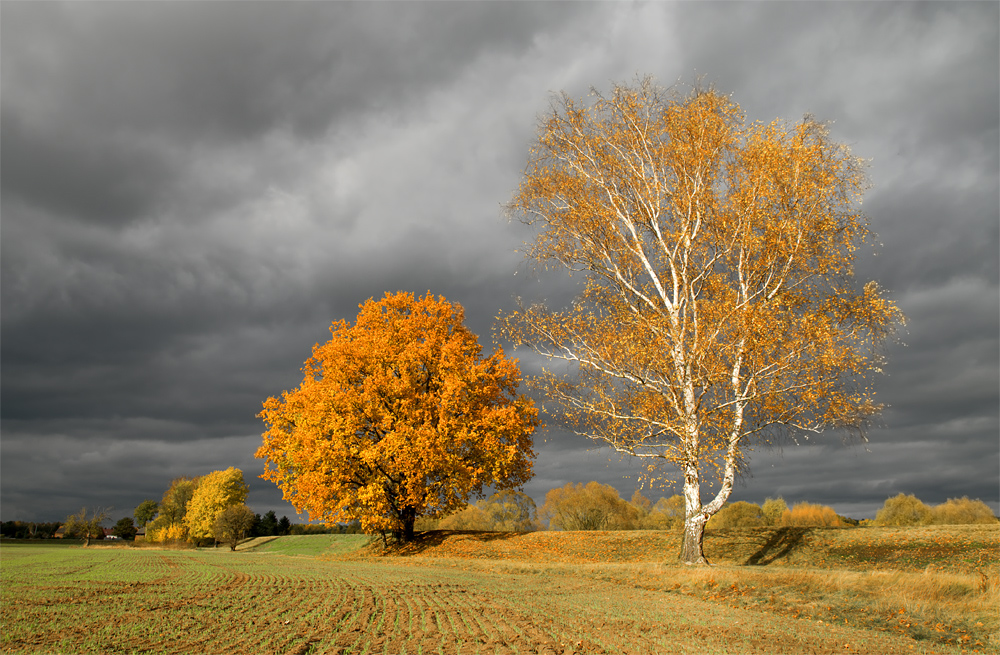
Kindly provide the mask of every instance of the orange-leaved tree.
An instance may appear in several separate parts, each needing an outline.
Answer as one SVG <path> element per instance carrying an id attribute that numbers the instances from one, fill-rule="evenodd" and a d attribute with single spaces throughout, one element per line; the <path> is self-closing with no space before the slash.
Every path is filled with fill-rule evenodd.
<path id="1" fill-rule="evenodd" d="M 416 517 L 435 516 L 463 505 L 470 495 L 482 496 L 486 486 L 502 489 L 521 487 L 531 476 L 537 411 L 530 399 L 517 393 L 521 376 L 517 363 L 499 350 L 484 359 L 477 337 L 465 327 L 463 307 L 428 294 L 421 298 L 402 292 L 363 303 L 354 325 L 340 321 L 331 325 L 332 340 L 314 347 L 312 357 L 305 363 L 302 385 L 266 402 L 260 416 L 268 427 L 256 456 L 267 461 L 263 478 L 273 480 L 296 509 L 328 523 L 358 519 L 366 532 L 390 533 L 404 541 L 412 539 Z"/>
<path id="2" fill-rule="evenodd" d="M 866 183 L 862 163 L 830 138 L 825 126 L 808 117 L 799 123 L 750 124 L 730 97 L 699 87 L 688 93 L 663 91 L 647 78 L 632 85 L 616 85 L 608 98 L 594 92 L 594 102 L 582 103 L 562 95 L 541 122 L 521 184 L 507 208 L 512 216 L 538 229 L 527 256 L 544 265 L 555 264 L 583 274 L 587 282 L 576 302 L 564 311 L 529 305 L 507 316 L 500 327 L 512 342 L 571 365 L 564 376 L 547 371 L 536 381 L 580 435 L 605 442 L 619 452 L 647 459 L 651 476 L 661 476 L 663 464 L 680 469 L 686 508 L 682 560 L 704 564 L 702 543 L 705 524 L 727 501 L 749 445 L 781 431 L 802 434 L 834 427 L 860 429 L 880 410 L 869 383 L 883 364 L 880 347 L 903 317 L 874 282 L 858 286 L 853 275 L 855 252 L 870 236 L 859 202 Z M 719 487 L 712 498 L 702 501 L 702 485 L 712 472 Z"/>

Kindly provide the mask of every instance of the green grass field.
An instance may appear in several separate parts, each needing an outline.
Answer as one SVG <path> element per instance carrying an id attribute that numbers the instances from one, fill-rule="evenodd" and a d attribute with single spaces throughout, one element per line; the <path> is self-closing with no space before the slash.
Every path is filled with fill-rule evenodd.
<path id="1" fill-rule="evenodd" d="M 994 653 L 1000 651 L 1000 526 L 951 526 L 907 529 L 720 530 L 706 535 L 706 553 L 716 566 L 692 569 L 675 563 L 679 535 L 665 532 L 621 532 L 497 534 L 432 532 L 406 547 L 385 550 L 380 541 L 356 535 L 316 535 L 254 540 L 237 549 L 164 550 L 121 547 L 73 547 L 5 542 L 0 546 L 0 651 L 16 653 L 645 653 Z"/>

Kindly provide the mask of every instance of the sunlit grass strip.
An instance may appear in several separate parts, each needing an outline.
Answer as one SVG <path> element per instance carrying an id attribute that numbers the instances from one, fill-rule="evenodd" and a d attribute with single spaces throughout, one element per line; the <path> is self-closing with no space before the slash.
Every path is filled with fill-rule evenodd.
<path id="1" fill-rule="evenodd" d="M 831 571 L 819 569 L 772 569 L 749 567 L 717 567 L 709 569 L 694 569 L 657 565 L 619 565 L 615 567 L 590 567 L 581 569 L 581 573 L 600 579 L 626 581 L 648 590 L 659 590 L 743 608 L 775 613 L 793 618 L 875 628 L 941 644 L 980 646 L 996 645 L 1000 622 L 1000 567 L 974 574 L 894 571 Z"/>

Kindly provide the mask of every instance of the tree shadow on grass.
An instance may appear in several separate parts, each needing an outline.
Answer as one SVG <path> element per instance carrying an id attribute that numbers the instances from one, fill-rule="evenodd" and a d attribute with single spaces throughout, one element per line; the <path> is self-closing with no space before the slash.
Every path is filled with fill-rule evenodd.
<path id="1" fill-rule="evenodd" d="M 409 542 L 390 543 L 388 547 L 382 554 L 397 556 L 417 555 L 429 549 L 441 546 L 448 538 L 458 536 L 466 536 L 482 543 L 512 539 L 524 534 L 516 532 L 488 532 L 461 530 L 432 530 L 414 534 L 413 540 Z"/>
<path id="2" fill-rule="evenodd" d="M 766 566 L 787 555 L 801 543 L 805 535 L 812 530 L 807 527 L 783 527 L 775 530 L 768 540 L 752 555 L 746 560 L 745 565 L 758 566 Z"/>

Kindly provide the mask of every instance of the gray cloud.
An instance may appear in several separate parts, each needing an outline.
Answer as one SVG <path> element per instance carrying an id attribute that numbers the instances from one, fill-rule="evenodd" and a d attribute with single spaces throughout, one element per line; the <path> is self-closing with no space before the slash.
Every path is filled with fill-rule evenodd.
<path id="1" fill-rule="evenodd" d="M 11 55 L 4 62 L 4 81 L 19 97 L 9 101 L 22 111 L 41 114 L 46 123 L 82 123 L 97 130 L 213 140 L 245 140 L 284 126 L 303 138 L 317 137 L 345 114 L 374 111 L 399 112 L 418 95 L 444 83 L 479 57 L 517 51 L 530 43 L 535 33 L 573 20 L 573 9 L 531 4 L 518 8 L 501 2 L 478 6 L 448 3 L 385 3 L 369 7 L 356 3 L 315 3 L 286 6 L 265 2 L 243 7 L 227 4 L 169 6 L 155 3 L 127 5 L 69 3 L 49 6 L 13 5 L 5 9 L 7 27 L 2 35 Z"/>
<path id="2" fill-rule="evenodd" d="M 141 145 L 111 141 L 99 142 L 87 133 L 53 133 L 26 125 L 21 116 L 9 111 L 0 124 L 0 139 L 4 143 L 0 155 L 0 173 L 4 195 L 62 216 L 115 225 L 134 219 L 153 207 L 171 174 L 167 164 Z"/>

